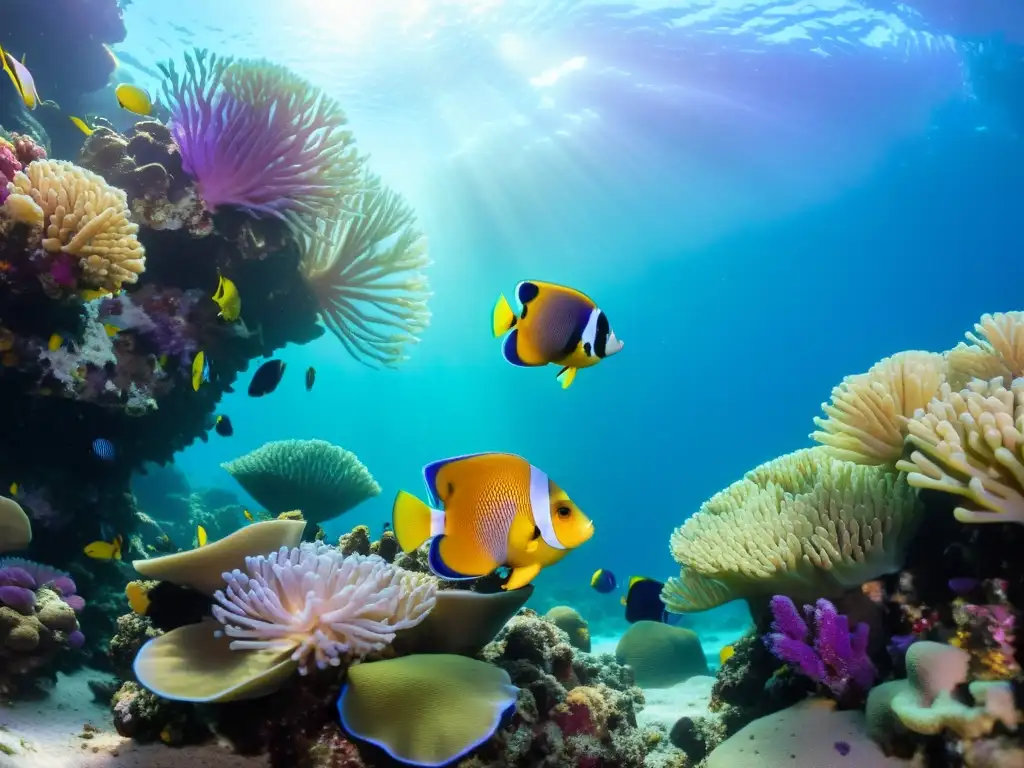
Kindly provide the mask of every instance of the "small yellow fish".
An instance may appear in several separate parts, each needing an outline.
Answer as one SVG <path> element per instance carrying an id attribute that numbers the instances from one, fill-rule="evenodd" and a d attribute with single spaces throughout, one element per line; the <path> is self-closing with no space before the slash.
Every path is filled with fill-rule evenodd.
<path id="1" fill-rule="evenodd" d="M 123 539 L 121 535 L 116 535 L 112 542 L 100 541 L 96 541 L 91 543 L 84 548 L 84 553 L 91 558 L 101 560 L 121 560 Z"/>
<path id="2" fill-rule="evenodd" d="M 70 121 L 88 137 L 95 133 L 95 129 L 91 127 L 80 118 L 73 116 L 69 116 Z"/>
<path id="3" fill-rule="evenodd" d="M 125 592 L 129 605 L 133 612 L 141 616 L 145 616 L 150 606 L 150 601 L 148 592 L 139 581 L 132 581 L 126 585 Z"/>
<path id="4" fill-rule="evenodd" d="M 205 359 L 205 353 L 200 349 L 193 360 L 191 371 L 191 378 L 194 391 L 198 391 L 202 383 L 209 380 L 209 369 Z"/>
<path id="5" fill-rule="evenodd" d="M 86 289 L 79 292 L 84 301 L 92 301 L 101 298 L 106 298 L 114 295 L 109 291 L 94 289 Z"/>
<path id="6" fill-rule="evenodd" d="M 430 506 L 403 490 L 398 493 L 393 506 L 393 529 L 402 549 L 408 553 L 430 540 L 429 567 L 440 578 L 465 579 L 487 575 L 502 565 L 511 568 L 509 580 L 502 588 L 512 590 L 528 585 L 543 568 L 558 562 L 571 550 L 580 546 L 593 536 L 593 523 L 545 473 L 519 456 L 497 453 L 482 453 L 438 461 L 424 468 L 424 477 L 430 497 Z"/>
<path id="7" fill-rule="evenodd" d="M 523 281 L 516 286 L 516 296 L 522 308 L 517 316 L 504 295 L 500 295 L 492 313 L 492 331 L 495 338 L 509 333 L 503 344 L 503 356 L 510 364 L 521 367 L 535 367 L 554 364 L 561 366 L 557 379 L 564 390 L 572 384 L 578 370 L 596 365 L 604 359 L 619 352 L 624 346 L 612 330 L 606 314 L 586 295 L 574 289 L 556 284 L 537 281 Z"/>
<path id="8" fill-rule="evenodd" d="M 9 487 L 9 491 L 12 497 L 18 495 L 19 488 L 18 484 L 13 481 Z"/>
<path id="9" fill-rule="evenodd" d="M 733 645 L 725 645 L 721 650 L 719 656 L 720 664 L 723 665 L 735 654 L 735 649 Z"/>
<path id="10" fill-rule="evenodd" d="M 57 350 L 63 345 L 63 337 L 59 334 L 55 333 L 51 335 L 48 341 L 48 349 L 51 353 Z"/>
<path id="11" fill-rule="evenodd" d="M 114 337 L 120 332 L 120 328 L 114 325 L 108 323 L 104 323 L 103 327 L 108 337 Z"/>
<path id="12" fill-rule="evenodd" d="M 197 536 L 198 548 L 206 545 L 208 537 L 207 532 L 203 526 L 199 525 L 197 528 Z"/>
<path id="13" fill-rule="evenodd" d="M 130 112 L 144 116 L 148 116 L 152 114 L 153 108 L 152 100 L 147 92 L 143 89 L 131 84 L 123 83 L 117 86 L 115 90 L 115 94 L 120 107 Z"/>
<path id="14" fill-rule="evenodd" d="M 250 522 L 254 522 L 254 518 L 250 511 L 248 509 L 244 509 L 243 512 L 245 519 Z"/>
<path id="15" fill-rule="evenodd" d="M 24 64 L 24 56 L 21 62 L 0 47 L 0 61 L 3 71 L 7 73 L 10 78 L 27 109 L 34 110 L 38 105 L 40 101 L 33 78 Z"/>
<path id="16" fill-rule="evenodd" d="M 221 309 L 219 316 L 230 322 L 234 322 L 238 320 L 240 316 L 241 304 L 241 299 L 236 286 L 230 279 L 220 276 L 217 288 L 212 297 Z"/>

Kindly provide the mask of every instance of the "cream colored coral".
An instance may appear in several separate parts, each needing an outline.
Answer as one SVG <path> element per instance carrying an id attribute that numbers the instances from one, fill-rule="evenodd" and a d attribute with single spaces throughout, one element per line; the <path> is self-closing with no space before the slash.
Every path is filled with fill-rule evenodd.
<path id="1" fill-rule="evenodd" d="M 774 472 L 762 466 L 707 502 L 699 511 L 672 534 L 670 546 L 673 556 L 682 567 L 679 579 L 670 579 L 662 595 L 671 610 L 681 612 L 701 611 L 732 599 L 780 594 L 807 599 L 834 593 L 900 568 L 904 547 L 920 520 L 921 506 L 904 479 L 888 468 L 864 466 L 834 459 L 819 447 L 776 459 L 782 469 Z"/>
<path id="2" fill-rule="evenodd" d="M 1024 525 L 1024 379 L 1015 379 L 1008 391 L 999 377 L 988 382 L 974 380 L 957 393 L 947 383 L 936 397 L 910 421 L 908 439 L 914 448 L 909 458 L 898 463 L 897 468 L 907 473 L 908 481 L 913 487 L 932 489 L 964 497 L 966 501 L 954 511 L 957 519 L 963 522 L 1014 522 Z"/>
<path id="3" fill-rule="evenodd" d="M 416 226 L 415 212 L 400 195 L 384 186 L 378 177 L 366 173 L 363 186 L 357 197 L 355 215 L 341 207 L 331 221 L 321 221 L 316 236 L 300 236 L 300 270 L 319 303 L 321 319 L 354 358 L 372 367 L 395 367 L 407 359 L 406 349 L 419 341 L 419 334 L 429 326 L 430 316 L 427 301 L 431 295 L 424 271 L 430 264 L 426 239 Z"/>
<path id="4" fill-rule="evenodd" d="M 988 381 L 1002 376 L 1005 386 L 1014 378 L 1024 375 L 1024 312 L 1014 311 L 1004 313 L 984 314 L 974 328 L 974 332 L 968 332 L 966 336 L 970 344 L 961 343 L 947 353 L 950 386 L 955 390 L 963 389 L 972 379 Z"/>
<path id="5" fill-rule="evenodd" d="M 867 373 L 848 377 L 832 391 L 831 403 L 821 405 L 827 418 L 815 417 L 814 422 L 820 429 L 811 434 L 811 438 L 824 445 L 835 458 L 865 464 L 891 464 L 901 457 L 906 431 L 906 419 L 931 399 L 945 380 L 945 361 L 941 355 L 920 351 L 906 351 L 884 359 L 872 366 Z"/>
<path id="6" fill-rule="evenodd" d="M 84 287 L 117 292 L 124 283 L 135 283 L 145 267 L 144 249 L 136 237 L 138 226 L 131 222 L 125 192 L 111 186 L 100 176 L 66 161 L 50 160 L 37 160 L 18 172 L 8 186 L 10 194 L 4 206 L 16 217 L 31 217 L 36 215 L 31 202 L 42 212 L 44 229 L 42 243 L 44 250 L 53 253 L 63 252 L 78 258 Z"/>

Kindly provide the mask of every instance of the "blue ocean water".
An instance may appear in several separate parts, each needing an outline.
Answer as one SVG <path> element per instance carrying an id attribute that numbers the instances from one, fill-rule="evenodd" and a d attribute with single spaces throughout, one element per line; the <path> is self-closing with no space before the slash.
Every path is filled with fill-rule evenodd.
<path id="1" fill-rule="evenodd" d="M 375 170 L 412 202 L 431 244 L 432 324 L 399 371 L 371 371 L 349 357 L 332 336 L 280 353 L 288 368 L 281 388 L 266 399 L 248 399 L 242 386 L 222 402 L 236 435 L 195 444 L 176 459 L 193 484 L 236 487 L 218 465 L 275 438 L 324 438 L 354 451 L 380 481 L 384 493 L 329 525 L 332 536 L 361 521 L 380 528 L 397 489 L 421 491 L 421 466 L 436 458 L 484 450 L 519 452 L 553 476 L 594 520 L 598 533 L 584 548 L 538 578 L 540 600 L 586 601 L 588 577 L 597 567 L 664 578 L 676 572 L 667 548 L 669 534 L 707 498 L 758 463 L 809 444 L 813 416 L 841 378 L 901 349 L 950 349 L 984 312 L 1021 309 L 1024 239 L 1020 225 L 1023 110 L 1019 88 L 1024 17 L 1013 4 L 873 1 L 620 3 L 385 0 L 381 2 L 136 0 L 126 6 L 127 40 L 115 48 L 126 77 L 155 86 L 155 62 L 197 46 L 284 63 L 343 101 L 360 146 L 371 153 Z M 493 299 L 527 277 L 554 281 L 585 289 L 609 315 L 627 349 L 561 391 L 551 370 L 523 371 L 505 364 L 488 327 Z M 305 393 L 301 373 L 310 364 L 319 370 L 315 390 Z"/>

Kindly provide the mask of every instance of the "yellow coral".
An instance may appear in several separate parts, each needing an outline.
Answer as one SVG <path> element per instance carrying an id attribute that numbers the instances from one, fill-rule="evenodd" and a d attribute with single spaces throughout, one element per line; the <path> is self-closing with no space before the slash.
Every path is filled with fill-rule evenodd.
<path id="1" fill-rule="evenodd" d="M 1024 375 L 1024 312 L 1015 311 L 1003 313 L 985 314 L 974 327 L 974 332 L 968 332 L 966 336 L 970 344 L 961 343 L 947 353 L 949 373 L 949 382 L 954 390 L 962 389 L 973 379 L 987 381 L 1002 377 L 1006 385 L 1014 378 Z"/>
<path id="2" fill-rule="evenodd" d="M 872 465 L 891 464 L 901 457 L 906 431 L 906 419 L 928 403 L 945 380 L 945 360 L 941 355 L 919 351 L 906 351 L 877 362 L 867 373 L 848 377 L 832 391 L 831 403 L 821 405 L 827 418 L 815 417 L 814 422 L 819 428 L 810 437 L 825 446 L 834 458 Z"/>
<path id="3" fill-rule="evenodd" d="M 986 382 L 975 380 L 958 393 L 947 384 L 942 387 L 938 395 L 910 421 L 908 439 L 913 449 L 908 460 L 901 460 L 896 467 L 905 472 L 910 486 L 936 490 L 965 497 L 966 501 L 955 509 L 955 517 L 962 522 L 1015 522 L 1024 525 L 1024 380 L 1014 380 L 1010 390 L 1005 389 L 1002 377 Z"/>
<path id="4" fill-rule="evenodd" d="M 138 226 L 131 223 L 125 192 L 111 186 L 100 176 L 66 161 L 37 160 L 15 175 L 8 187 L 10 194 L 4 205 L 13 217 L 44 226 L 42 248 L 51 253 L 63 252 L 78 258 L 84 287 L 115 292 L 125 283 L 135 283 L 145 267 L 144 249 L 136 237 Z M 36 209 L 43 215 L 40 222 Z"/>
<path id="5" fill-rule="evenodd" d="M 834 459 L 819 447 L 780 458 L 781 472 L 761 467 L 714 497 L 672 534 L 670 547 L 682 570 L 679 578 L 670 579 L 662 595 L 671 611 L 682 612 L 701 611 L 737 598 L 769 596 L 778 593 L 807 599 L 841 591 L 900 568 L 905 543 L 916 529 L 922 509 L 905 480 L 887 468 L 864 466 Z M 809 469 L 816 461 L 817 471 Z"/>

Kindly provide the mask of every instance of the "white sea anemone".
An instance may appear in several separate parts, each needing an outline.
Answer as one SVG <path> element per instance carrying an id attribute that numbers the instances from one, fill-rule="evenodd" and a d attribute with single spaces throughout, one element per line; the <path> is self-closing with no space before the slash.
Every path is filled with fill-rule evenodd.
<path id="1" fill-rule="evenodd" d="M 227 587 L 215 593 L 214 617 L 225 626 L 221 634 L 235 639 L 229 646 L 234 650 L 294 649 L 291 658 L 299 663 L 300 674 L 307 674 L 313 661 L 319 669 L 340 665 L 343 659 L 359 659 L 388 647 L 397 631 L 418 625 L 435 606 L 436 582 L 432 577 L 394 567 L 378 556 L 344 555 L 337 549 L 321 543 L 303 543 L 297 548 L 284 547 L 266 556 L 246 557 L 246 574 L 238 570 L 223 574 Z"/>

